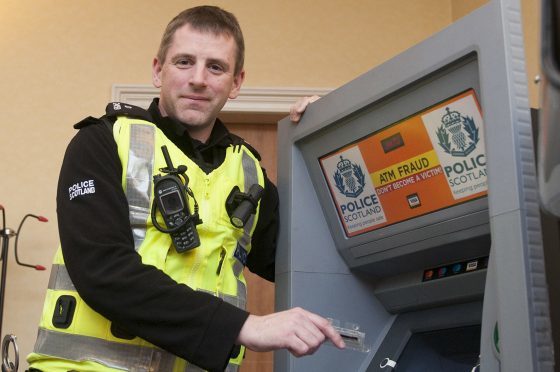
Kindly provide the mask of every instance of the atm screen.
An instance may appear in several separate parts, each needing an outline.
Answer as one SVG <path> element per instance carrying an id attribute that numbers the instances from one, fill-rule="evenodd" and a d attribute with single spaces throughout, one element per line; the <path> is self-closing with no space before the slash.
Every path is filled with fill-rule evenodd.
<path id="1" fill-rule="evenodd" d="M 319 157 L 321 168 L 347 238 L 483 197 L 487 194 L 487 178 L 482 114 L 474 89 L 469 89 L 417 113 L 325 155 Z"/>

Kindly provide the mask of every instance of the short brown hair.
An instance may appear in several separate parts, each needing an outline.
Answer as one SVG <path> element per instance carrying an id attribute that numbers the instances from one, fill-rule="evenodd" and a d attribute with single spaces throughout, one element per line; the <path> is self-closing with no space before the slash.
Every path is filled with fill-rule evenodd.
<path id="1" fill-rule="evenodd" d="M 194 30 L 205 32 L 211 32 L 216 35 L 227 35 L 233 37 L 237 47 L 234 73 L 236 75 L 242 70 L 244 62 L 244 52 L 245 48 L 243 35 L 239 24 L 236 18 L 233 14 L 215 6 L 199 6 L 184 10 L 171 20 L 167 26 L 161 40 L 157 55 L 158 59 L 162 64 L 165 60 L 167 52 L 172 42 L 175 31 L 188 23 Z"/>

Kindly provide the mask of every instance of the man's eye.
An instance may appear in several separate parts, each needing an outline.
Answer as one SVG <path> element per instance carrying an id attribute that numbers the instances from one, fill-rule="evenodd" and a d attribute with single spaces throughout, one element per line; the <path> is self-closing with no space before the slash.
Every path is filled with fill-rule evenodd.
<path id="1" fill-rule="evenodd" d="M 212 64 L 208 66 L 210 71 L 218 73 L 223 72 L 225 71 L 224 67 L 218 64 Z"/>
<path id="2" fill-rule="evenodd" d="M 180 59 L 176 61 L 175 60 L 175 65 L 179 67 L 187 67 L 192 65 L 192 61 L 188 59 Z"/>

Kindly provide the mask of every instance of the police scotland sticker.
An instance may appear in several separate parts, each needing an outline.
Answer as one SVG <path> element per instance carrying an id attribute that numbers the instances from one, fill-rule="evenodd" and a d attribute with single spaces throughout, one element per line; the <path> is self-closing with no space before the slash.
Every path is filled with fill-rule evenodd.
<path id="1" fill-rule="evenodd" d="M 483 120 L 473 90 L 455 100 L 441 105 L 421 116 L 433 146 L 436 151 L 453 196 L 455 200 L 461 199 L 471 195 L 487 191 L 487 176 L 483 127 Z"/>
<path id="2" fill-rule="evenodd" d="M 359 147 L 355 146 L 321 159 L 321 164 L 340 216 L 348 236 L 352 236 L 369 229 L 373 226 L 386 222 L 386 217 L 372 182 L 361 153 Z"/>
<path id="3" fill-rule="evenodd" d="M 454 206 L 454 205 L 485 196 L 487 192 L 487 178 L 482 116 L 476 98 L 474 90 L 470 89 L 413 115 L 391 124 L 347 146 L 320 158 L 322 169 L 343 226 L 348 237 L 374 230 Z"/>

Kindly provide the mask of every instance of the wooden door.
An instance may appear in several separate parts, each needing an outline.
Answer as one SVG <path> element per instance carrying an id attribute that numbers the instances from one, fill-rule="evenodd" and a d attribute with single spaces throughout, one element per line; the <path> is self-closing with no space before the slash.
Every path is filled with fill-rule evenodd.
<path id="1" fill-rule="evenodd" d="M 265 169 L 270 180 L 276 184 L 277 168 L 277 124 L 236 123 L 227 123 L 226 125 L 230 131 L 242 137 L 253 147 L 258 151 L 262 158 L 261 165 Z M 274 284 L 263 279 L 253 274 L 247 269 L 244 270 L 245 277 L 247 281 L 248 291 L 248 301 L 247 308 L 250 313 L 257 315 L 264 315 L 274 312 Z M 258 353 L 247 350 L 240 372 L 273 372 L 273 352 L 262 353 Z"/>

